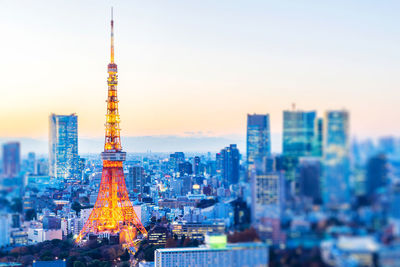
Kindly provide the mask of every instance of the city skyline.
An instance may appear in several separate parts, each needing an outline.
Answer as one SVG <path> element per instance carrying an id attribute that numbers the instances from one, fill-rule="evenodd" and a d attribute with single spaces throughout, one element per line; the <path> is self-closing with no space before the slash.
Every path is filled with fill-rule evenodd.
<path id="1" fill-rule="evenodd" d="M 155 267 L 218 266 L 222 267 L 335 266 L 400 266 L 400 135 L 396 126 L 398 115 L 397 65 L 394 32 L 397 14 L 384 6 L 366 2 L 363 6 L 340 0 L 332 4 L 324 3 L 254 0 L 248 3 L 227 0 L 177 3 L 173 1 L 145 2 L 122 2 L 112 1 L 31 3 L 24 0 L 16 3 L 0 3 L 0 29 L 7 38 L 0 46 L 6 52 L 0 70 L 6 77 L 1 84 L 8 89 L 0 109 L 0 140 L 2 152 L 0 162 L 0 265 L 11 266 L 109 267 Z M 108 36 L 103 39 L 101 28 L 107 28 Z M 44 125 L 41 121 L 42 116 L 49 119 Z M 40 132 L 45 128 L 48 138 Z M 101 43 L 107 43 L 105 52 Z"/>
<path id="2" fill-rule="evenodd" d="M 116 15 L 121 22 L 118 37 L 116 59 L 120 62 L 121 84 L 122 136 L 189 136 L 223 137 L 232 135 L 245 137 L 246 115 L 255 113 L 271 115 L 271 133 L 281 134 L 282 130 L 282 111 L 289 109 L 293 101 L 302 110 L 316 110 L 321 117 L 326 110 L 346 108 L 350 112 L 351 122 L 350 134 L 360 137 L 390 135 L 398 135 L 400 131 L 393 123 L 400 113 L 396 106 L 399 81 L 394 70 L 398 69 L 395 30 L 396 20 L 392 3 L 390 9 L 380 5 L 376 10 L 374 3 L 348 4 L 345 12 L 339 4 L 302 5 L 283 1 L 279 3 L 263 3 L 256 1 L 244 7 L 236 2 L 230 4 L 205 2 L 201 6 L 191 3 L 177 6 L 169 1 L 159 5 L 148 3 L 127 3 L 104 1 L 94 8 L 89 2 L 77 6 L 75 2 L 53 4 L 45 2 L 31 3 L 27 2 L 1 3 L 1 26 L 9 41 L 0 45 L 3 51 L 7 51 L 0 71 L 9 78 L 2 84 L 7 90 L 8 101 L 0 107 L 1 137 L 24 137 L 43 138 L 47 136 L 49 113 L 66 114 L 77 113 L 80 119 L 79 137 L 101 137 L 105 110 L 102 101 L 105 87 L 103 62 L 107 55 L 106 10 L 115 5 Z M 25 120 L 28 112 L 31 119 Z"/>

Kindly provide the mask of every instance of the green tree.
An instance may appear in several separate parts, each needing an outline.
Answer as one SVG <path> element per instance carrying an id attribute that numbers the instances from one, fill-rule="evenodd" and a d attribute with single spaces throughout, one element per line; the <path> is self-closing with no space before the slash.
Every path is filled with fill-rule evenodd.
<path id="1" fill-rule="evenodd" d="M 79 261 L 75 261 L 73 267 L 86 267 L 86 266 L 83 262 Z"/>
<path id="2" fill-rule="evenodd" d="M 35 209 L 28 209 L 25 214 L 25 219 L 28 221 L 32 221 L 30 220 L 36 219 L 37 216 L 36 211 Z"/>
<path id="3" fill-rule="evenodd" d="M 144 250 L 144 257 L 145 261 L 150 262 L 154 262 L 154 253 L 156 249 L 162 248 L 162 246 L 157 246 L 149 245 L 151 246 L 147 246 Z"/>
<path id="4" fill-rule="evenodd" d="M 81 211 L 82 207 L 80 203 L 76 201 L 74 201 L 72 205 L 71 206 L 71 207 L 76 213 L 77 216 L 80 211 Z"/>
<path id="5" fill-rule="evenodd" d="M 124 255 L 123 253 L 120 257 L 121 261 L 129 261 L 130 259 L 130 255 L 127 249 L 125 249 Z"/>
<path id="6" fill-rule="evenodd" d="M 49 250 L 44 250 L 41 255 L 40 258 L 41 260 L 45 261 L 49 261 L 53 260 L 54 257 L 53 256 L 52 252 Z"/>
<path id="7" fill-rule="evenodd" d="M 101 261 L 96 259 L 89 263 L 88 264 L 87 266 L 90 267 L 100 267 L 102 266 L 102 262 Z"/>

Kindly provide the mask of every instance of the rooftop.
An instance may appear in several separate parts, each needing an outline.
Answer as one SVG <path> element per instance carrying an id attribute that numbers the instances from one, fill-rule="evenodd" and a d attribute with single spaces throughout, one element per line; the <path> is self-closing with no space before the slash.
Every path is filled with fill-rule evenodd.
<path id="1" fill-rule="evenodd" d="M 164 253 L 171 252 L 186 252 L 205 251 L 213 251 L 217 250 L 221 251 L 226 250 L 231 250 L 235 249 L 236 250 L 240 249 L 257 248 L 268 248 L 268 244 L 259 242 L 260 243 L 254 242 L 251 242 L 247 243 L 241 243 L 227 244 L 226 247 L 222 248 L 214 248 L 203 246 L 198 247 L 180 248 L 169 248 L 157 249 L 156 251 Z"/>

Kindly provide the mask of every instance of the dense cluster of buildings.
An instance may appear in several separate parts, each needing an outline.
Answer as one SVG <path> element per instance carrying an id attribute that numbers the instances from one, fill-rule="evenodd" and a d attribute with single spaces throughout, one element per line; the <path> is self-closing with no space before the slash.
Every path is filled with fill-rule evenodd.
<path id="1" fill-rule="evenodd" d="M 228 144 L 216 154 L 174 152 L 170 154 L 156 153 L 128 154 L 124 167 L 125 179 L 130 199 L 139 218 L 148 231 L 148 242 L 154 246 L 164 247 L 170 238 L 177 240 L 188 238 L 198 245 L 184 248 L 168 247 L 156 249 L 153 266 L 170 266 L 178 261 L 182 267 L 194 264 L 229 266 L 267 266 L 269 249 L 289 250 L 298 247 L 318 248 L 325 263 L 340 266 L 372 266 L 377 262 L 400 264 L 400 247 L 397 242 L 400 235 L 400 141 L 391 137 L 381 138 L 378 142 L 350 140 L 348 111 L 328 111 L 320 118 L 315 111 L 292 110 L 283 112 L 282 153 L 271 153 L 270 115 L 266 114 L 247 115 L 247 151 L 240 151 L 236 144 Z M 42 242 L 46 240 L 72 238 L 79 234 L 95 203 L 101 179 L 102 161 L 98 155 L 78 155 L 78 120 L 75 114 L 65 116 L 52 114 L 49 120 L 49 156 L 38 156 L 33 152 L 21 155 L 20 142 L 3 143 L 0 196 L 0 247 L 9 248 Z M 227 243 L 226 236 L 252 228 L 257 232 L 257 242 Z"/>

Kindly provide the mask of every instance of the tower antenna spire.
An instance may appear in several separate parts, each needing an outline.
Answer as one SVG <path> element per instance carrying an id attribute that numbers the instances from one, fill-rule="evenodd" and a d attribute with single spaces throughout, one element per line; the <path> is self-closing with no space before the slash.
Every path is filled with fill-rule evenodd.
<path id="1" fill-rule="evenodd" d="M 111 7 L 111 63 L 114 63 L 114 29 L 113 12 L 113 7 Z"/>

